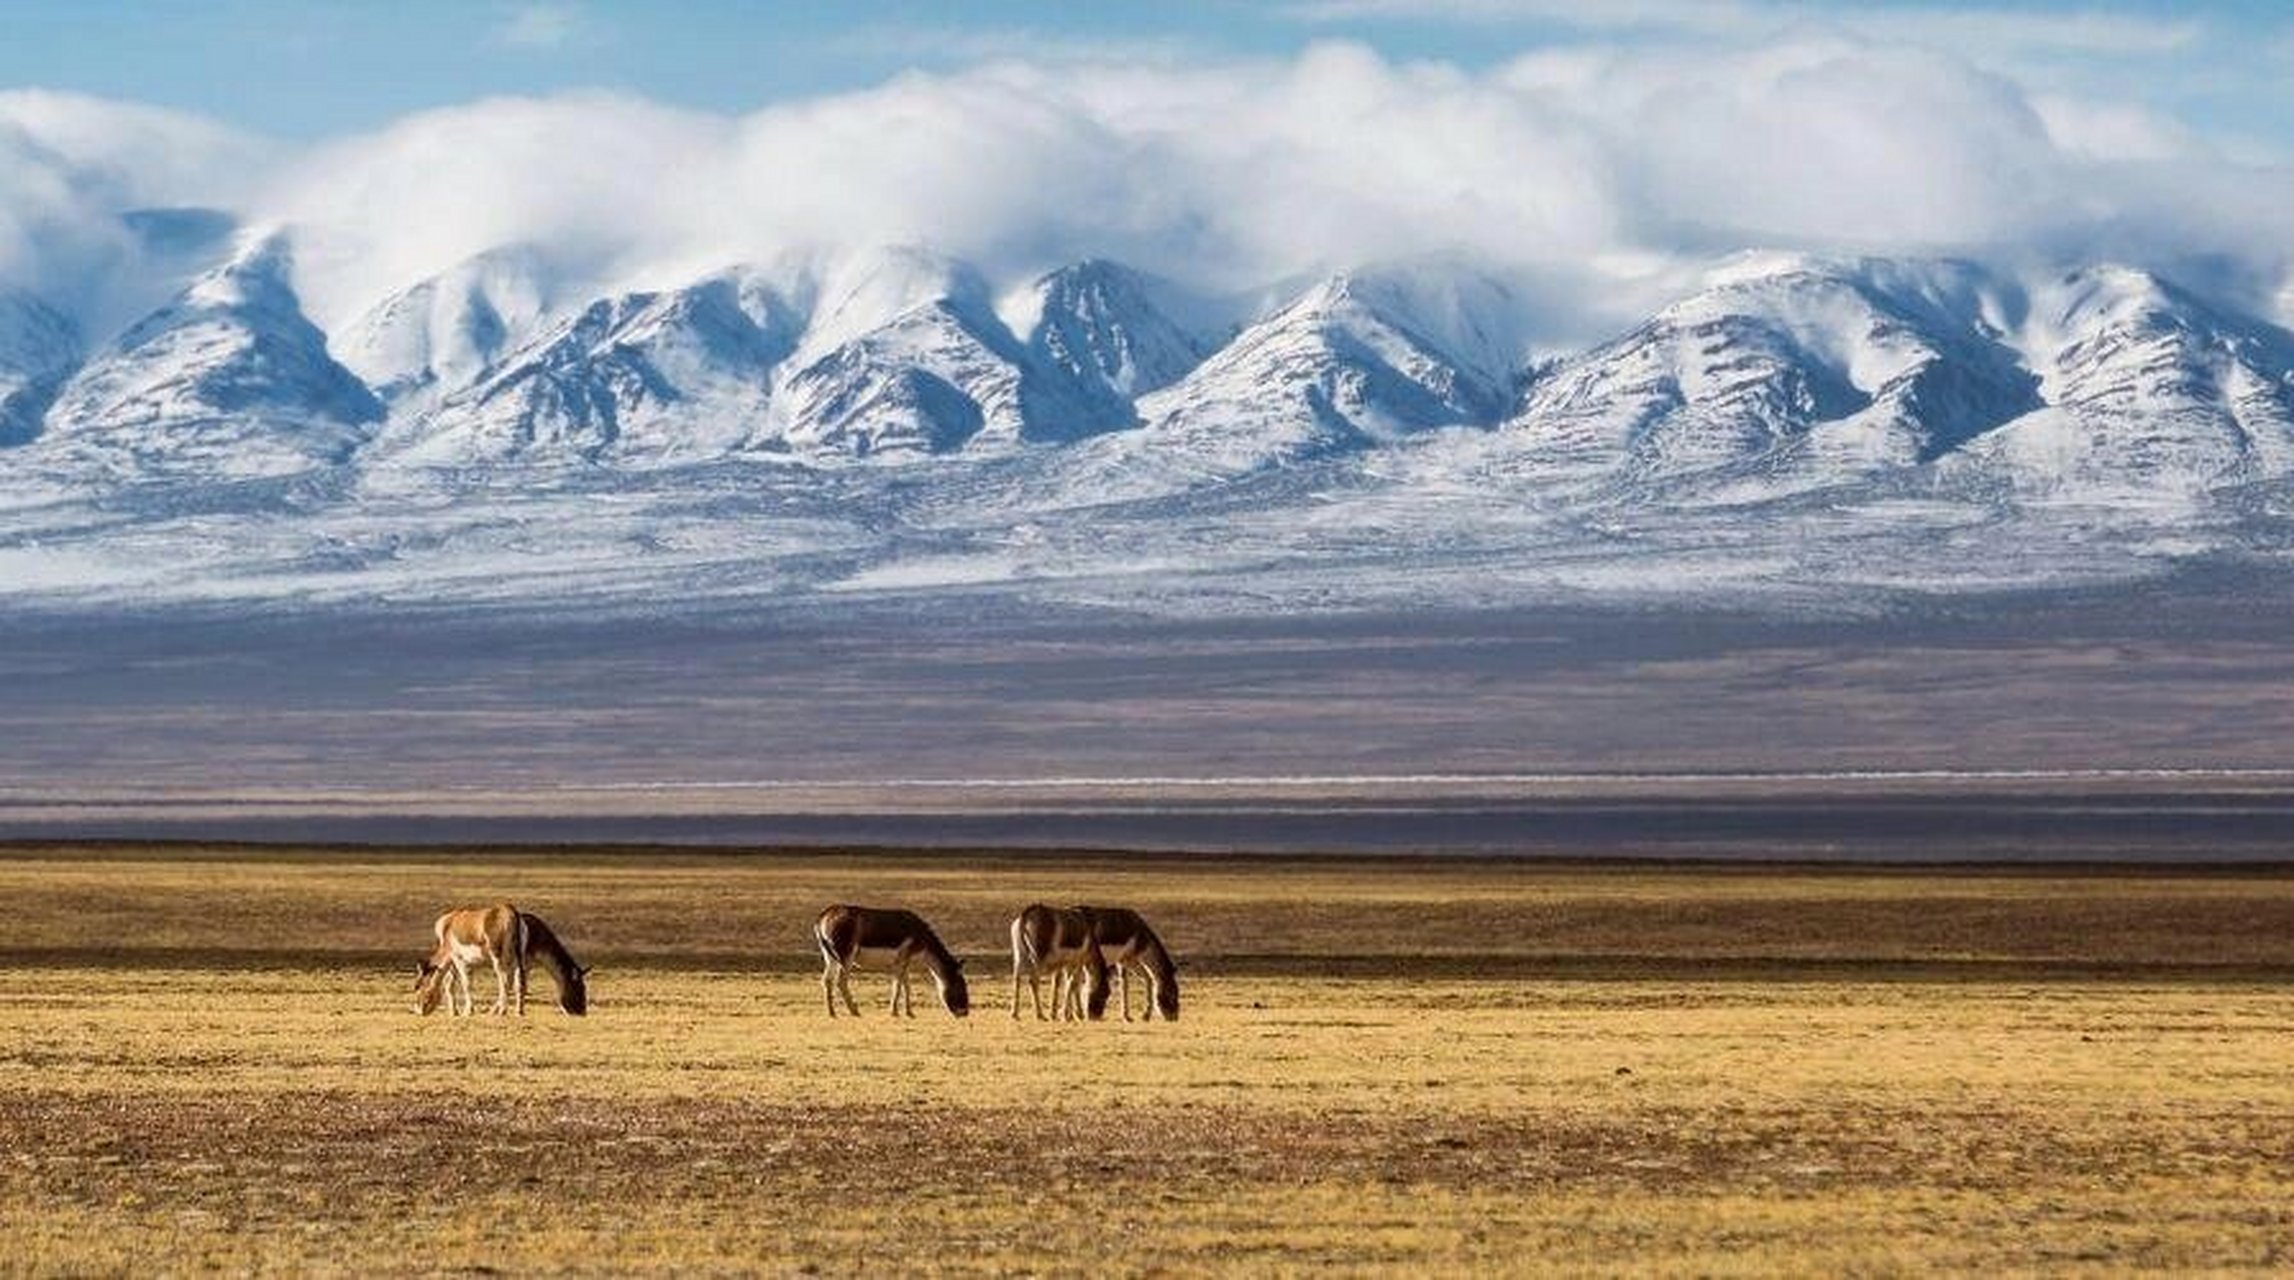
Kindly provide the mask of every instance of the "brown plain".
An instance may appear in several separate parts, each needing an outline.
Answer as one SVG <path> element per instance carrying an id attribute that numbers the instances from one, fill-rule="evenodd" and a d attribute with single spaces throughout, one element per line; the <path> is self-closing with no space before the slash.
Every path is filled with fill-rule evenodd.
<path id="1" fill-rule="evenodd" d="M 18 847 L 0 860 L 0 1271 L 885 1271 L 1654 1271 L 1720 1273 L 2287 1268 L 2294 1259 L 2294 876 L 2282 870 L 2021 872 L 1053 856 L 73 848 Z M 1135 905 L 1180 955 L 1189 1006 L 1177 1025 L 890 1018 L 822 1016 L 810 924 L 823 903 L 849 899 L 911 906 L 987 981 L 1007 970 L 1010 913 L 1031 900 Z M 542 913 L 595 969 L 592 1015 L 451 1023 L 407 1013 L 401 976 L 443 904 L 505 898 Z"/>

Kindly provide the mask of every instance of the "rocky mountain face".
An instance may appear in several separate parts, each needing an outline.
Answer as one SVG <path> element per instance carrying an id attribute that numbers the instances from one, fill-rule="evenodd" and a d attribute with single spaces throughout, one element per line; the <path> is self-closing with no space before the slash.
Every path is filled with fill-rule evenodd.
<path id="1" fill-rule="evenodd" d="M 36 434 L 57 391 L 79 363 L 82 355 L 78 329 L 66 316 L 36 298 L 17 291 L 0 291 L 0 447 L 29 441 Z"/>
<path id="2" fill-rule="evenodd" d="M 1027 331 L 1028 349 L 1040 367 L 1059 370 L 1099 399 L 1113 403 L 1127 402 L 1170 385 L 1189 374 L 1220 342 L 1220 337 L 1191 328 L 1159 294 L 1168 292 L 1154 281 L 1117 263 L 1094 259 L 1056 271 L 1036 283 L 1032 300 L 1035 319 Z"/>

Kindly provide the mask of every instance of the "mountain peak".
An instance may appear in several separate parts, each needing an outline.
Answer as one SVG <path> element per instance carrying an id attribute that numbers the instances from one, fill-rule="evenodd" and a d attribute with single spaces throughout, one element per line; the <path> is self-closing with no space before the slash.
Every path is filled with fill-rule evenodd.
<path id="1" fill-rule="evenodd" d="M 556 293 L 554 275 L 542 252 L 528 245 L 507 245 L 486 251 L 378 302 L 348 326 L 331 345 L 338 358 L 394 406 L 429 407 L 449 391 L 472 382 L 545 317 Z"/>
<path id="2" fill-rule="evenodd" d="M 270 474 L 343 460 L 383 408 L 362 382 L 328 356 L 324 335 L 305 317 L 291 282 L 292 258 L 287 239 L 275 232 L 246 235 L 230 258 L 193 281 L 168 305 L 132 327 L 65 384 L 47 415 L 47 435 L 98 449 L 142 469 L 222 464 L 229 470 Z"/>
<path id="3" fill-rule="evenodd" d="M 1177 289 L 1105 258 L 1085 260 L 1041 277 L 1035 284 L 1026 332 L 1028 346 L 1040 362 L 1102 396 L 1126 401 L 1174 383 L 1201 362 L 1211 346 L 1173 315 L 1166 301 Z"/>
<path id="4" fill-rule="evenodd" d="M 788 308 L 747 272 L 725 271 L 681 289 L 630 293 L 596 301 L 500 357 L 476 384 L 448 396 L 434 413 L 396 424 L 375 447 L 380 456 L 416 465 L 465 465 L 510 462 L 666 462 L 718 456 L 743 445 L 763 425 L 771 370 L 794 348 L 795 328 Z"/>

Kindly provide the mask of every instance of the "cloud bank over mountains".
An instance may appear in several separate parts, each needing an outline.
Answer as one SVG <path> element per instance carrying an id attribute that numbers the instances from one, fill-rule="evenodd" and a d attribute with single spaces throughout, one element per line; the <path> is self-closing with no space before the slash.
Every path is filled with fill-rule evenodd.
<path id="1" fill-rule="evenodd" d="M 1088 256 L 1111 257 L 1205 291 L 1250 292 L 1361 264 L 1456 253 L 1514 276 L 1538 319 L 1534 341 L 1564 349 L 1670 298 L 1718 258 L 1747 249 L 2129 263 L 2166 272 L 2252 313 L 2289 320 L 2294 169 L 2229 160 L 2195 132 L 2133 104 L 2045 92 L 1935 53 L 1832 37 L 1735 52 L 1582 48 L 1534 53 L 1486 72 L 1391 60 L 1358 45 L 1327 43 L 1286 61 L 1140 66 L 1005 61 L 949 75 L 906 74 L 876 88 L 725 117 L 604 93 L 489 100 L 413 115 L 370 133 L 293 147 L 155 108 L 35 91 L 0 92 L 0 283 L 46 297 L 99 341 L 151 298 L 127 298 L 151 272 L 117 219 L 132 210 L 198 205 L 293 235 L 296 290 L 327 332 L 396 291 L 487 251 L 515 244 L 547 257 L 578 291 L 670 286 L 727 264 L 918 244 L 978 266 L 999 289 Z"/>

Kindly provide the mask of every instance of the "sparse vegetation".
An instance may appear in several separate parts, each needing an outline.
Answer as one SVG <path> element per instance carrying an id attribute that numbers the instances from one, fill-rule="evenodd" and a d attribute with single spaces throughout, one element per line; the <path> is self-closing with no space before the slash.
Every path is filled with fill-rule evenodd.
<path id="1" fill-rule="evenodd" d="M 0 1269 L 32 1273 L 154 1270 L 872 1270 L 1656 1269 L 1707 1273 L 2102 1267 L 2281 1269 L 2294 1255 L 2294 881 L 2280 874 L 2097 875 L 1546 868 L 1493 864 L 911 857 L 767 857 L 23 850 L 0 864 L 12 916 L 0 946 Z M 1012 1023 L 1001 928 L 1018 904 L 1084 897 L 1141 906 L 1187 963 L 1185 1017 L 1172 1025 Z M 502 896 L 546 913 L 595 974 L 591 1018 L 419 1019 L 410 1012 L 411 962 L 440 906 Z M 823 1017 L 807 929 L 829 899 L 914 905 L 971 961 L 975 1017 L 884 1018 L 880 984 L 862 1021 Z"/>

